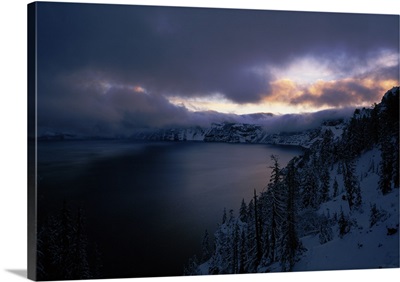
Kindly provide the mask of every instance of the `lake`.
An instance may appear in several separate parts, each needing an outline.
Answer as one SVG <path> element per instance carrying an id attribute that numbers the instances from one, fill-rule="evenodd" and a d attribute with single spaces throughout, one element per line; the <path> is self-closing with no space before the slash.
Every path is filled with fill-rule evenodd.
<path id="1" fill-rule="evenodd" d="M 183 274 L 183 269 L 189 258 L 195 254 L 201 255 L 201 242 L 206 229 L 211 235 L 221 221 L 224 207 L 228 212 L 231 208 L 237 214 L 242 198 L 248 203 L 252 197 L 254 189 L 261 191 L 267 186 L 270 176 L 271 154 L 278 155 L 282 168 L 294 156 L 301 154 L 301 148 L 264 145 L 260 144 L 237 144 L 190 142 L 137 143 L 125 140 L 104 141 L 70 141 L 38 142 L 38 207 L 39 221 L 60 210 L 65 199 L 71 207 L 83 206 L 86 218 L 86 227 L 90 240 L 95 241 L 102 255 L 104 278 L 115 277 L 178 276 Z"/>

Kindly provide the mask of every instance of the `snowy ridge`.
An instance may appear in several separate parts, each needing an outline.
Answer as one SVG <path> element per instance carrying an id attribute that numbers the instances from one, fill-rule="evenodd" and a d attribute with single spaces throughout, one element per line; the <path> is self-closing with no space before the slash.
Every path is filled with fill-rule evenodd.
<path id="1" fill-rule="evenodd" d="M 250 124 L 224 122 L 220 123 L 212 123 L 210 128 L 198 127 L 166 129 L 150 130 L 140 130 L 131 135 L 130 138 L 136 140 L 165 141 L 194 141 L 215 142 L 238 143 L 255 143 L 277 145 L 285 145 L 300 146 L 308 149 L 314 142 L 318 140 L 319 133 L 328 129 L 335 133 L 335 137 L 340 138 L 344 125 L 343 121 L 330 122 L 326 122 L 318 128 L 307 130 L 303 132 L 292 132 L 270 133 L 260 125 Z"/>

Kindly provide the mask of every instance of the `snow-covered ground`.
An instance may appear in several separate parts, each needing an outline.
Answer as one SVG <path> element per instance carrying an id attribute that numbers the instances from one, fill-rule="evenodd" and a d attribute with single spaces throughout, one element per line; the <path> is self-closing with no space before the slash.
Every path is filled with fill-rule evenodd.
<path id="1" fill-rule="evenodd" d="M 318 213 L 333 216 L 336 212 L 338 215 L 342 209 L 344 214 L 354 221 L 352 228 L 349 233 L 340 238 L 338 230 L 338 224 L 333 226 L 333 239 L 325 244 L 320 244 L 318 235 L 310 235 L 302 238 L 302 243 L 307 250 L 293 269 L 294 271 L 317 270 L 353 269 L 372 268 L 384 268 L 399 267 L 399 235 L 398 231 L 399 223 L 399 189 L 395 189 L 390 193 L 384 196 L 378 189 L 378 183 L 379 177 L 377 173 L 379 163 L 381 158 L 380 151 L 376 148 L 363 154 L 357 159 L 356 166 L 356 171 L 360 178 L 360 184 L 363 204 L 361 211 L 354 211 L 350 212 L 347 202 L 341 198 L 345 195 L 342 176 L 337 174 L 337 165 L 334 166 L 331 172 L 331 180 L 336 179 L 339 185 L 339 191 L 343 191 L 338 196 L 325 203 L 320 206 Z M 370 221 L 371 207 L 374 203 L 382 213 L 382 217 L 376 224 L 370 227 Z M 391 228 L 396 229 L 395 234 L 389 234 Z"/>

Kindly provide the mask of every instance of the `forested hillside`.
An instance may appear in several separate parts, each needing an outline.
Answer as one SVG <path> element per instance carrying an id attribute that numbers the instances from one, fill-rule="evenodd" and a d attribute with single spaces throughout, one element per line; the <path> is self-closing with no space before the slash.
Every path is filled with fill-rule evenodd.
<path id="1" fill-rule="evenodd" d="M 252 200 L 247 203 L 243 200 L 239 209 L 235 210 L 228 206 L 228 212 L 221 206 L 223 213 L 221 222 L 213 237 L 206 231 L 202 245 L 204 252 L 193 257 L 185 269 L 185 274 L 189 275 L 313 270 L 398 267 L 399 261 L 399 88 L 395 87 L 386 93 L 380 102 L 369 109 L 356 109 L 353 116 L 338 133 L 329 126 L 323 127 L 316 139 L 304 154 L 291 160 L 287 166 L 282 168 L 279 163 L 279 156 L 272 156 L 268 165 L 272 168 L 271 180 L 263 187 L 256 187 Z"/>

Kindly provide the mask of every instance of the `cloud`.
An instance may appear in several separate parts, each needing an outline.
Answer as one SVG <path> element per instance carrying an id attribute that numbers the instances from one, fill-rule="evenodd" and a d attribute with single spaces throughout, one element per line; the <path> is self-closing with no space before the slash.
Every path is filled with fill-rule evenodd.
<path id="1" fill-rule="evenodd" d="M 237 108 L 271 104 L 271 108 L 265 107 L 266 111 L 288 107 L 307 111 L 372 103 L 398 80 L 398 16 L 350 14 L 191 8 L 55 3 L 40 2 L 38 6 L 37 50 L 38 68 L 38 121 L 40 130 L 61 130 L 97 135 L 128 134 L 132 128 L 204 125 L 214 121 L 262 122 L 251 118 L 233 114 L 223 114 L 207 110 L 206 104 L 209 97 L 219 97 L 217 102 L 223 101 Z M 280 124 L 303 126 L 313 124 L 306 115 L 281 117 Z M 274 117 L 261 121 L 267 126 L 274 124 Z"/>
<path id="2" fill-rule="evenodd" d="M 38 99 L 38 118 L 39 134 L 51 131 L 67 132 L 92 136 L 107 136 L 124 135 L 128 136 L 138 129 L 153 128 L 166 128 L 199 126 L 208 127 L 214 122 L 235 122 L 262 125 L 268 132 L 291 131 L 300 131 L 318 126 L 325 119 L 349 117 L 353 109 L 332 110 L 313 113 L 282 115 L 260 114 L 239 115 L 233 114 L 227 114 L 211 111 L 203 111 L 193 112 L 182 106 L 178 106 L 171 103 L 163 96 L 156 93 L 151 93 L 139 86 L 128 86 L 102 80 L 90 80 L 90 74 L 82 72 L 78 75 L 58 78 L 47 84 L 47 91 L 53 93 L 45 99 Z"/>
<path id="3" fill-rule="evenodd" d="M 102 81 L 92 81 L 88 80 L 83 84 L 74 81 L 74 77 L 67 78 L 57 78 L 54 82 L 48 84 L 46 91 L 52 92 L 46 98 L 38 100 L 38 125 L 42 132 L 48 130 L 56 130 L 91 135 L 99 135 L 103 136 L 128 133 L 134 128 L 161 127 L 179 125 L 188 120 L 188 110 L 182 107 L 175 106 L 162 96 L 155 94 L 148 94 L 139 85 L 134 87 Z"/>
<path id="4" fill-rule="evenodd" d="M 258 102 L 271 93 L 271 83 L 277 78 L 267 71 L 268 66 L 284 69 L 290 66 L 294 59 L 305 57 L 325 58 L 331 69 L 343 72 L 354 69 L 355 64 L 361 66 L 377 50 L 388 50 L 398 53 L 398 17 L 394 16 L 331 13 L 318 13 L 221 9 L 153 7 L 140 6 L 46 3 L 39 3 L 38 40 L 38 57 L 40 64 L 39 70 L 54 73 L 66 72 L 71 73 L 84 69 L 90 69 L 122 84 L 140 85 L 152 92 L 162 95 L 189 97 L 207 96 L 217 92 L 233 102 L 244 104 Z M 254 72 L 253 69 L 266 69 L 262 72 Z"/>
<path id="5" fill-rule="evenodd" d="M 334 109 L 324 110 L 312 113 L 291 114 L 279 115 L 271 117 L 266 119 L 260 123 L 267 131 L 271 133 L 286 132 L 300 132 L 304 130 L 316 128 L 324 121 L 329 120 L 341 119 L 345 119 L 351 116 L 354 112 L 354 108 L 348 107 L 340 109 Z"/>
<path id="6" fill-rule="evenodd" d="M 271 70 L 276 74 L 277 79 L 270 83 L 271 87 L 271 93 L 263 98 L 266 101 L 275 101 L 305 108 L 319 109 L 323 108 L 369 106 L 374 103 L 380 101 L 382 95 L 389 89 L 399 84 L 398 54 L 392 52 L 387 50 L 380 50 L 376 52 L 372 52 L 364 62 L 355 63 L 350 66 L 333 65 L 333 67 L 328 64 L 329 58 L 306 57 L 293 60 L 292 64 L 286 69 L 275 69 Z M 345 60 L 343 56 L 341 60 Z M 305 77 L 309 79 L 301 79 Z"/>

